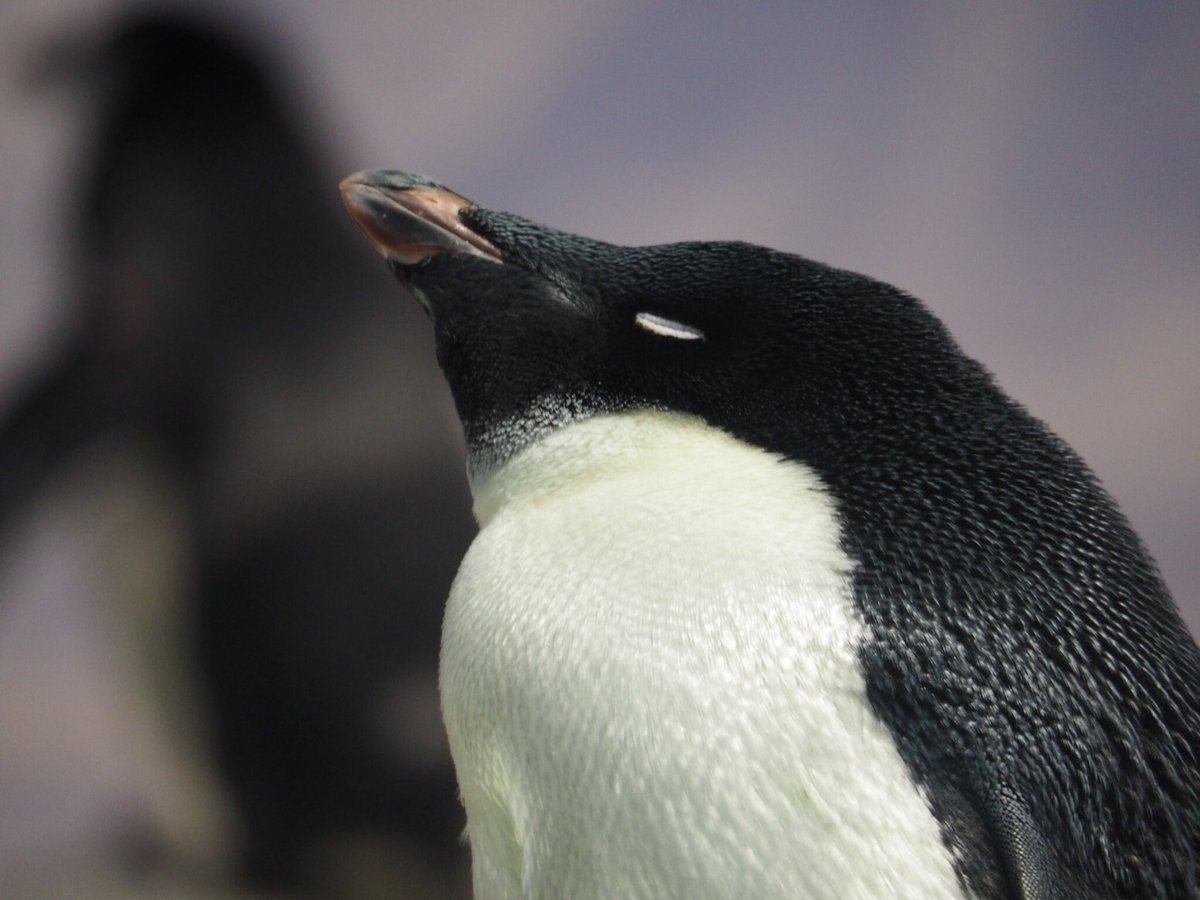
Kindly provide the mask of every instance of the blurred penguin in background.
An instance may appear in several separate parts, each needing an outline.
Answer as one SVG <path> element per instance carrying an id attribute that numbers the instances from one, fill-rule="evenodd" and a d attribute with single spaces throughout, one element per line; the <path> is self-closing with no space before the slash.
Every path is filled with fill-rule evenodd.
<path id="1" fill-rule="evenodd" d="M 0 417 L 0 532 L 10 532 L 32 502 L 99 446 L 152 487 L 158 523 L 171 522 L 172 552 L 155 553 L 164 531 L 155 524 L 123 556 L 140 567 L 173 559 L 171 577 L 143 580 L 139 597 L 115 596 L 112 605 L 187 775 L 178 819 L 205 808 L 209 835 L 188 852 L 171 835 L 142 835 L 138 858 L 197 857 L 216 872 L 225 855 L 244 886 L 331 896 L 448 896 L 460 885 L 462 821 L 437 705 L 436 664 L 443 601 L 473 530 L 457 432 L 416 305 L 396 304 L 387 273 L 378 271 L 339 210 L 334 174 L 296 126 L 294 112 L 248 50 L 214 27 L 162 13 L 124 20 L 97 54 L 87 53 L 82 76 L 100 98 L 96 129 L 73 198 L 79 210 L 73 328 L 57 356 Z M 102 481 L 112 469 L 89 469 Z"/>

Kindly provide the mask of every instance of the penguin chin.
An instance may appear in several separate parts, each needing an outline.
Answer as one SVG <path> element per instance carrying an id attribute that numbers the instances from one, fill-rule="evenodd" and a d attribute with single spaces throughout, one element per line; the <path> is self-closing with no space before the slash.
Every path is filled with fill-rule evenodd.
<path id="1" fill-rule="evenodd" d="M 413 283 L 412 278 L 413 270 L 426 267 L 433 256 L 428 256 L 414 264 L 409 264 L 395 258 L 387 258 L 388 267 L 394 277 L 406 287 L 430 321 L 435 321 L 434 311 L 431 303 L 424 291 Z"/>

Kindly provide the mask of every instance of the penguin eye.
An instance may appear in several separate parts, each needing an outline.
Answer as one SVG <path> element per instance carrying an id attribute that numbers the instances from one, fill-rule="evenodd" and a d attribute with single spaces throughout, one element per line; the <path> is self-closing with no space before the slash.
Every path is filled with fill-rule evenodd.
<path id="1" fill-rule="evenodd" d="M 635 317 L 635 324 L 647 331 L 660 336 L 679 340 L 692 341 L 705 339 L 704 332 L 693 326 L 684 323 L 647 312 L 638 312 Z"/>

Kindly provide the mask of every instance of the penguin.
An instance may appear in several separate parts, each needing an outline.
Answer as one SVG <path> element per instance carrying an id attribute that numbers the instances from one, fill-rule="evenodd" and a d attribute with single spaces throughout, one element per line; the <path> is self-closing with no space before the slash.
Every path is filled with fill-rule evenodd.
<path id="1" fill-rule="evenodd" d="M 437 353 L 463 427 L 478 534 L 462 562 L 445 607 L 439 676 L 443 711 L 466 817 L 477 898 L 1043 898 L 1194 897 L 1200 894 L 1200 655 L 1145 547 L 1079 456 L 1007 394 L 917 299 L 887 284 L 791 254 L 733 241 L 628 247 L 587 239 L 475 204 L 424 177 L 371 170 L 340 183 L 349 213 L 432 320 Z"/>
<path id="2" fill-rule="evenodd" d="M 416 304 L 389 309 L 390 280 L 364 264 L 372 257 L 327 186 L 336 176 L 291 85 L 291 75 L 266 40 L 198 10 L 131 8 L 82 37 L 75 52 L 46 59 L 62 67 L 63 88 L 87 92 L 89 128 L 65 196 L 74 203 L 62 252 L 72 274 L 58 350 L 27 376 L 28 390 L 0 412 L 0 550 L 8 556 L 36 505 L 54 499 L 84 462 L 103 452 L 154 485 L 178 529 L 178 589 L 144 598 L 128 589 L 132 572 L 170 570 L 173 531 L 93 565 L 102 573 L 104 606 L 94 609 L 130 677 L 126 705 L 141 711 L 173 753 L 132 798 L 99 780 L 87 787 L 120 815 L 77 803 L 132 877 L 146 879 L 148 869 L 217 882 L 232 890 L 339 897 L 401 892 L 425 898 L 458 896 L 468 863 L 459 839 L 464 822 L 437 704 L 437 644 L 445 595 L 475 530 L 459 462 L 456 426 L 432 397 L 441 379 Z M 123 506 L 107 512 L 125 534 L 137 525 Z M 142 795 L 153 797 L 155 818 L 142 813 Z M 138 732 L 127 739 L 138 748 L 151 741 Z"/>

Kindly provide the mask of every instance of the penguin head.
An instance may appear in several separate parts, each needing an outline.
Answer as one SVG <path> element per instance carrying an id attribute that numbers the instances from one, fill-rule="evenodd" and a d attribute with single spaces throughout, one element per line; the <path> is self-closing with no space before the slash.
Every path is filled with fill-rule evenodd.
<path id="1" fill-rule="evenodd" d="M 352 216 L 434 321 L 438 356 L 462 419 L 474 472 L 491 468 L 551 428 L 600 413 L 650 408 L 688 413 L 733 433 L 753 433 L 755 444 L 770 445 L 773 426 L 795 435 L 797 422 L 816 448 L 857 423 L 875 430 L 882 416 L 902 418 L 911 394 L 937 393 L 939 384 L 961 390 L 963 358 L 942 326 L 911 297 L 884 284 L 793 255 L 739 242 L 696 242 L 640 247 L 619 246 L 556 230 L 509 213 L 483 208 L 423 178 L 395 172 L 368 172 L 345 178 L 340 189 Z"/>

